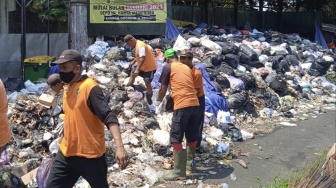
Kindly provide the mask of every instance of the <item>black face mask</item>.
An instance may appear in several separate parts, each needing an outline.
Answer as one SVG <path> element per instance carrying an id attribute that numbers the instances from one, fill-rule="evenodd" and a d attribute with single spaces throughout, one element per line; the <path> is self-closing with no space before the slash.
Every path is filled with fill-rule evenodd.
<path id="1" fill-rule="evenodd" d="M 60 75 L 61 80 L 66 83 L 68 83 L 72 81 L 75 76 L 75 72 L 74 74 L 73 71 L 69 71 L 71 72 L 61 72 L 59 73 Z"/>

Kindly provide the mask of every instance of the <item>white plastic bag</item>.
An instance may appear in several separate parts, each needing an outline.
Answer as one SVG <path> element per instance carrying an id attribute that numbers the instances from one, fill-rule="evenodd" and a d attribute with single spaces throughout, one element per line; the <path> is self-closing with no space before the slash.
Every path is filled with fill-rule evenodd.
<path id="1" fill-rule="evenodd" d="M 149 166 L 148 165 L 144 171 L 144 175 L 149 185 L 152 186 L 157 182 L 159 181 L 163 174 L 163 172 L 161 171 L 157 171 L 152 168 Z"/>
<path id="2" fill-rule="evenodd" d="M 194 37 L 192 37 L 187 40 L 192 46 L 196 47 L 200 45 L 201 41 L 201 39 Z"/>
<path id="3" fill-rule="evenodd" d="M 191 46 L 188 41 L 187 41 L 180 35 L 179 35 L 173 47 L 174 50 L 179 51 L 186 49 L 190 49 L 191 47 Z"/>
<path id="4" fill-rule="evenodd" d="M 220 123 L 231 123 L 231 121 L 230 112 L 226 112 L 222 110 L 219 110 L 217 116 L 217 121 Z"/>
<path id="5" fill-rule="evenodd" d="M 169 132 L 162 130 L 154 130 L 153 135 L 153 139 L 154 143 L 159 144 L 163 146 L 168 146 L 170 143 L 170 136 Z"/>
<path id="6" fill-rule="evenodd" d="M 210 40 L 206 39 L 201 41 L 201 45 L 210 50 L 215 52 L 215 54 L 219 55 L 222 53 L 222 49 L 221 46 L 220 46 L 216 43 Z"/>

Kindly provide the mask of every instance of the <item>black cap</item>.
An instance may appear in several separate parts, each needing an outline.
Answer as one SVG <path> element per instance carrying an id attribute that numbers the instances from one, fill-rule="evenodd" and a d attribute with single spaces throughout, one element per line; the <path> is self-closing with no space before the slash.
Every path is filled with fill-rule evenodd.
<path id="1" fill-rule="evenodd" d="M 58 60 L 55 61 L 51 63 L 52 67 L 53 65 L 57 65 L 65 63 L 69 61 L 75 61 L 79 63 L 80 64 L 82 64 L 82 57 L 80 53 L 76 50 L 72 49 L 68 49 L 68 50 L 63 51 Z"/>
<path id="2" fill-rule="evenodd" d="M 129 34 L 127 34 L 124 38 L 124 42 L 126 43 L 131 40 L 135 38 L 131 35 Z"/>
<path id="3" fill-rule="evenodd" d="M 193 57 L 193 53 L 189 50 L 187 49 L 185 49 L 181 51 L 179 55 L 182 57 L 186 57 L 190 58 L 191 57 L 192 58 Z"/>

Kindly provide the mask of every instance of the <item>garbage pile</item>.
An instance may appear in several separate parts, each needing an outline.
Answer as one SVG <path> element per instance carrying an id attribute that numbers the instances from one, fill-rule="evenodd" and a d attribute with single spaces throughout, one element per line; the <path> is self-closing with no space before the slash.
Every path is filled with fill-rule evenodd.
<path id="1" fill-rule="evenodd" d="M 274 126 L 296 126 L 298 121 L 304 120 L 329 110 L 335 110 L 336 96 L 335 80 L 329 78 L 335 78 L 335 61 L 336 55 L 297 35 L 289 35 L 273 32 L 262 33 L 254 29 L 241 31 L 231 28 L 224 29 L 212 27 L 208 29 L 199 28 L 189 31 L 184 28 L 185 34 L 181 35 L 176 39 L 169 40 L 158 38 L 146 41 L 155 51 L 157 58 L 158 68 L 152 83 L 154 90 L 153 98 L 154 104 L 149 106 L 144 99 L 145 84 L 142 78 L 137 77 L 133 87 L 126 86 L 130 70 L 127 64 L 134 58 L 131 50 L 123 45 L 98 41 L 87 49 L 85 56 L 84 73 L 97 81 L 108 99 L 109 105 L 117 115 L 120 125 L 122 139 L 126 150 L 133 160 L 127 169 L 120 171 L 114 160 L 114 149 L 112 136 L 107 129 L 105 136 L 107 148 L 108 176 L 109 184 L 114 186 L 137 187 L 145 185 L 151 186 L 158 182 L 163 173 L 163 169 L 170 169 L 172 162 L 171 156 L 172 152 L 169 142 L 169 135 L 172 113 L 158 110 L 159 105 L 156 101 L 157 93 L 160 86 L 158 80 L 162 70 L 162 51 L 172 47 L 177 50 L 190 49 L 194 52 L 194 62 L 196 67 L 202 67 L 207 71 L 203 76 L 212 83 L 204 83 L 206 87 L 211 85 L 212 89 L 206 89 L 207 104 L 210 110 L 205 113 L 205 122 L 201 146 L 205 153 L 199 156 L 196 163 L 206 165 L 219 163 L 218 161 L 235 159 L 244 168 L 248 167 L 246 162 L 238 158 L 244 154 L 239 147 L 235 147 L 234 142 L 254 138 L 255 133 L 271 131 Z M 53 112 L 43 106 L 35 105 L 37 99 L 21 97 L 28 92 L 9 94 L 10 102 L 10 121 L 13 134 L 13 139 L 6 151 L 6 162 L 0 165 L 7 168 L 21 164 L 28 159 L 37 161 L 35 167 L 39 166 L 42 160 L 48 160 L 51 152 L 50 144 L 58 140 L 59 134 L 59 128 L 62 123 L 60 112 Z M 212 106 L 211 101 L 214 95 L 224 101 L 220 107 Z M 82 179 L 77 182 L 77 187 L 87 187 L 87 182 Z M 29 187 L 36 187 L 33 179 Z M 35 92 L 36 97 L 41 92 Z M 200 182 L 191 182 L 195 184 Z"/>

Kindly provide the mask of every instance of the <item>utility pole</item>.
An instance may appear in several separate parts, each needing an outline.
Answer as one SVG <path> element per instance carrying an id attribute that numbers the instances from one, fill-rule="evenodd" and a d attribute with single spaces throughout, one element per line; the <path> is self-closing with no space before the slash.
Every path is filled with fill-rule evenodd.
<path id="1" fill-rule="evenodd" d="M 70 40 L 70 48 L 74 49 L 78 51 L 82 54 L 83 54 L 88 45 L 87 18 L 87 0 L 70 0 L 70 8 L 69 19 L 68 19 L 70 28 L 69 26 L 70 32 L 69 30 Z"/>

